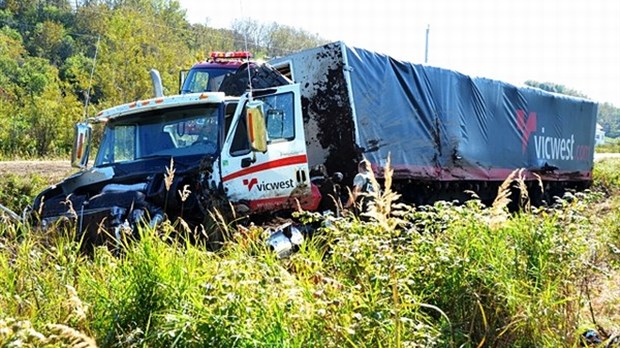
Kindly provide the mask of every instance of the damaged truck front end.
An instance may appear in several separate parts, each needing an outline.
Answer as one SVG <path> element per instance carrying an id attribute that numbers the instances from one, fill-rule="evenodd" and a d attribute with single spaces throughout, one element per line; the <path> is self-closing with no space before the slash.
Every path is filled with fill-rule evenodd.
<path id="1" fill-rule="evenodd" d="M 40 193 L 35 199 L 33 206 L 34 220 L 44 228 L 66 221 L 75 222 L 85 245 L 100 244 L 111 235 L 119 239 L 123 231 L 132 233 L 140 223 L 155 225 L 166 218 L 182 218 L 192 225 L 202 224 L 205 213 L 221 193 L 212 177 L 214 163 L 218 157 L 223 137 L 226 107 L 230 104 L 229 110 L 236 108 L 236 100 L 227 100 L 221 92 L 175 98 L 160 98 L 127 104 L 104 111 L 88 122 L 77 124 L 71 164 L 83 170 Z M 103 124 L 101 141 L 92 168 L 86 169 L 91 148 L 92 124 Z"/>

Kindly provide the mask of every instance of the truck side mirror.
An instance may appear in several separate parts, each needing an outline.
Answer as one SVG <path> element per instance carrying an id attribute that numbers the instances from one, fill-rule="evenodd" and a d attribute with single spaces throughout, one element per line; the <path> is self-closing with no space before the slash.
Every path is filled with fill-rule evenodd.
<path id="1" fill-rule="evenodd" d="M 90 151 L 91 138 L 92 134 L 92 128 L 90 124 L 86 123 L 79 123 L 75 125 L 75 136 L 72 153 L 72 158 L 71 163 L 73 167 L 84 169 L 87 165 Z"/>
<path id="2" fill-rule="evenodd" d="M 185 82 L 189 70 L 184 69 L 179 71 L 179 94 L 183 94 L 183 86 Z"/>
<path id="3" fill-rule="evenodd" d="M 246 123 L 248 126 L 248 137 L 251 149 L 258 152 L 267 152 L 267 134 L 265 118 L 263 108 L 264 103 L 261 101 L 250 101 L 246 107 Z"/>

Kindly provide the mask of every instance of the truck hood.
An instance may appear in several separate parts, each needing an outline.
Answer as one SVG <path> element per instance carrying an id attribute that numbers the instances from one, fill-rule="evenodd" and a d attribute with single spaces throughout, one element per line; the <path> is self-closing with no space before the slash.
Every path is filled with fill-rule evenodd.
<path id="1" fill-rule="evenodd" d="M 167 170 L 171 165 L 171 156 L 159 156 L 157 157 L 151 157 L 129 162 L 121 162 L 109 165 L 95 167 L 79 172 L 52 186 L 40 193 L 35 199 L 33 208 L 37 209 L 42 201 L 62 194 L 66 196 L 80 192 L 91 191 L 96 191 L 104 185 L 116 183 L 130 184 L 143 183 L 156 174 L 165 174 Z M 201 156 L 188 156 L 176 157 L 172 165 L 177 175 L 193 171 L 198 172 L 201 162 L 214 159 Z"/>

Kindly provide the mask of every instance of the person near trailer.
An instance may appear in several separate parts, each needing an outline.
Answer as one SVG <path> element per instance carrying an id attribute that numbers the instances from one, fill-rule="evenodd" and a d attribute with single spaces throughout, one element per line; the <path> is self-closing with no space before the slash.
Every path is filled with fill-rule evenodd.
<path id="1" fill-rule="evenodd" d="M 358 163 L 358 172 L 353 180 L 353 185 L 351 194 L 345 208 L 353 208 L 355 214 L 359 216 L 362 213 L 368 211 L 369 206 L 372 201 L 372 194 L 374 190 L 371 177 L 370 163 L 365 159 Z"/>

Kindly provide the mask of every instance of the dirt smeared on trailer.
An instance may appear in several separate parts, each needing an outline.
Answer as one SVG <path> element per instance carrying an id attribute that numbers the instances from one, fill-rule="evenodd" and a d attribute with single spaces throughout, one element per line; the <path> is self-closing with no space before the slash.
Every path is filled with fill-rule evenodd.
<path id="1" fill-rule="evenodd" d="M 325 154 L 324 163 L 329 173 L 339 171 L 343 173 L 345 182 L 351 182 L 356 172 L 357 164 L 362 152 L 356 145 L 354 131 L 353 116 L 344 74 L 342 51 L 329 47 L 316 53 L 316 60 L 328 65 L 328 68 L 320 71 L 327 72 L 322 75 L 313 77 L 314 84 L 302 84 L 303 93 L 302 104 L 305 125 L 308 129 L 319 128 L 319 132 L 307 133 L 306 141 L 309 146 L 313 143 L 319 144 Z"/>

